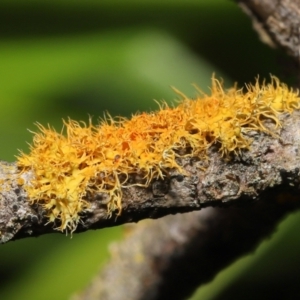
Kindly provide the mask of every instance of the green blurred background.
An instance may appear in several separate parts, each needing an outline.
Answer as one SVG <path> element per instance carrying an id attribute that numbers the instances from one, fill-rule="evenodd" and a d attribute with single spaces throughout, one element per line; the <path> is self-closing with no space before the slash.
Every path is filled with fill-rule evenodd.
<path id="1" fill-rule="evenodd" d="M 19 149 L 27 151 L 33 135 L 26 129 L 35 130 L 34 123 L 50 124 L 58 130 L 62 127 L 62 118 L 70 117 L 79 120 L 87 120 L 90 114 L 95 122 L 107 110 L 113 115 L 129 116 L 137 111 L 151 111 L 157 107 L 153 99 L 171 101 L 177 97 L 169 86 L 174 86 L 193 98 L 196 93 L 191 83 L 195 83 L 207 92 L 212 72 L 224 79 L 227 87 L 236 81 L 241 85 L 245 82 L 253 81 L 255 76 L 269 77 L 269 73 L 279 76 L 283 81 L 292 82 L 286 66 L 288 60 L 280 51 L 271 49 L 261 44 L 249 20 L 233 2 L 225 0 L 150 0 L 137 1 L 131 0 L 87 0 L 83 1 L 69 0 L 9 0 L 0 0 L 0 112 L 1 160 L 14 161 Z M 61 234 L 55 234 L 13 242 L 0 246 L 0 299 L 9 300 L 29 299 L 34 300 L 66 299 L 75 292 L 84 288 L 108 258 L 108 244 L 122 237 L 122 227 L 74 235 L 72 239 Z M 276 234 L 268 241 L 263 243 L 254 254 L 241 259 L 219 274 L 214 281 L 200 288 L 192 299 L 293 299 L 299 292 L 297 288 L 300 272 L 300 261 L 299 257 L 300 245 L 296 228 L 300 225 L 300 214 L 293 214 L 279 226 Z"/>

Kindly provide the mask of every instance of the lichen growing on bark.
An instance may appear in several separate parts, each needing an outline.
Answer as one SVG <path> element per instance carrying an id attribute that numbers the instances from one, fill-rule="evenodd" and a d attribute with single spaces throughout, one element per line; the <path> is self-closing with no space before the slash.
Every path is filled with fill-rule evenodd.
<path id="1" fill-rule="evenodd" d="M 271 119 L 277 127 L 281 126 L 278 116 L 281 113 L 290 113 L 299 108 L 299 93 L 291 90 L 275 77 L 271 77 L 271 83 L 259 85 L 258 79 L 254 85 L 248 84 L 245 91 L 236 87 L 225 90 L 220 82 L 213 77 L 210 95 L 202 93 L 195 99 L 191 99 L 177 91 L 183 98 L 176 107 L 170 107 L 163 102 L 157 112 L 136 114 L 130 119 L 120 118 L 116 119 L 109 117 L 96 125 L 70 120 L 64 122 L 64 129 L 62 133 L 38 124 L 39 133 L 35 133 L 29 155 L 22 152 L 18 158 L 18 165 L 20 172 L 31 169 L 35 178 L 25 187 L 31 202 L 41 204 L 48 213 L 49 222 L 57 222 L 59 230 L 74 231 L 80 219 L 80 213 L 89 208 L 90 203 L 84 199 L 87 193 L 94 194 L 101 193 L 107 196 L 107 209 L 110 214 L 115 211 L 120 215 L 122 206 L 122 188 L 132 185 L 148 186 L 154 179 L 163 178 L 170 169 L 182 171 L 175 158 L 181 156 L 196 157 L 200 159 L 207 159 L 207 149 L 212 145 L 218 144 L 221 155 L 237 154 L 251 146 L 251 140 L 244 135 L 246 132 L 254 130 L 271 134 L 264 125 L 264 119 Z M 133 181 L 133 177 L 141 179 L 137 182 Z"/>

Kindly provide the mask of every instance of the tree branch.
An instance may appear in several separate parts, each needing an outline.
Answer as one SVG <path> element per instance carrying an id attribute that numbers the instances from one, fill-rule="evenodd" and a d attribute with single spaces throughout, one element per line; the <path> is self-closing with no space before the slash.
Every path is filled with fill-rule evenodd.
<path id="1" fill-rule="evenodd" d="M 237 2 L 250 17 L 253 21 L 254 27 L 260 35 L 262 41 L 265 42 L 271 46 L 277 46 L 283 49 L 287 53 L 292 56 L 295 61 L 299 64 L 300 62 L 300 48 L 299 50 L 300 42 L 300 0 L 263 0 L 259 1 L 253 0 L 238 0 Z"/>
<path id="2" fill-rule="evenodd" d="M 207 208 L 198 212 L 166 217 L 156 221 L 143 222 L 133 229 L 122 242 L 112 245 L 110 249 L 111 255 L 111 260 L 82 293 L 75 296 L 71 300 L 101 299 L 102 300 L 124 299 L 140 300 L 187 299 L 197 287 L 211 280 L 221 270 L 232 262 L 238 257 L 254 250 L 261 240 L 271 235 L 277 224 L 285 215 L 297 207 L 296 202 L 279 205 L 274 200 L 272 192 L 267 199 L 255 202 L 255 204 L 241 207 L 221 208 Z"/>
<path id="3" fill-rule="evenodd" d="M 179 158 L 178 162 L 186 174 L 170 170 L 168 178 L 153 181 L 148 188 L 133 186 L 123 189 L 122 212 L 120 216 L 115 213 L 110 217 L 107 211 L 106 203 L 103 203 L 103 195 L 99 193 L 91 197 L 88 193 L 86 200 L 91 203 L 89 210 L 81 214 L 81 220 L 75 232 L 114 226 L 130 222 L 137 222 L 146 218 L 157 218 L 170 214 L 186 212 L 200 209 L 209 206 L 228 206 L 256 201 L 265 197 L 265 193 L 269 194 L 272 189 L 276 189 L 275 202 L 287 197 L 293 199 L 298 196 L 300 161 L 298 154 L 300 141 L 300 124 L 299 111 L 295 111 L 292 115 L 283 114 L 279 117 L 282 124 L 282 129 L 275 129 L 275 125 L 270 120 L 265 122 L 265 126 L 272 132 L 273 136 L 253 131 L 244 134 L 253 140 L 249 151 L 240 151 L 240 155 L 232 155 L 230 160 L 224 159 L 219 152 L 218 144 L 208 150 L 209 160 L 201 160 L 193 158 Z M 31 205 L 23 186 L 24 182 L 30 184 L 33 175 L 30 170 L 20 173 L 15 164 L 2 163 L 0 176 L 2 181 L 0 215 L 1 243 L 20 238 L 54 232 L 57 224 L 47 224 L 46 212 L 41 205 Z"/>
<path id="4" fill-rule="evenodd" d="M 170 216 L 152 223 L 136 227 L 131 236 L 112 248 L 111 252 L 112 258 L 105 268 L 81 294 L 73 298 L 77 300 L 90 299 L 121 299 L 125 298 L 136 299 L 182 299 L 191 294 L 194 288 L 210 280 L 223 268 L 239 256 L 253 250 L 262 238 L 269 236 L 283 216 L 288 212 L 299 208 L 299 188 L 298 143 L 299 111 L 291 116 L 286 116 L 279 139 L 256 136 L 250 152 L 242 153 L 241 161 L 232 161 L 228 164 L 227 175 L 222 167 L 217 174 L 230 181 L 224 180 L 225 194 L 233 190 L 237 179 L 242 178 L 241 183 L 246 184 L 246 188 L 241 191 L 239 183 L 240 198 L 228 200 L 228 209 L 212 208 L 184 215 Z M 282 47 L 299 64 L 299 39 L 300 1 L 268 1 L 242 0 L 238 1 L 251 17 L 262 39 L 270 45 Z M 211 191 L 221 201 L 205 201 L 201 203 L 206 204 L 227 205 L 223 201 L 224 192 L 221 180 L 214 174 L 200 173 L 197 191 L 201 188 L 203 178 L 212 177 L 211 185 L 216 187 L 215 192 Z M 258 201 L 246 207 L 233 207 L 234 203 L 242 204 L 247 199 L 255 198 L 255 192 Z M 213 169 L 216 156 L 212 153 L 211 164 L 207 171 Z M 226 189 L 231 182 L 233 189 Z M 246 171 L 242 177 L 240 170 Z M 235 169 L 239 175 L 235 177 Z M 297 70 L 295 75 L 299 75 Z M 208 187 L 205 183 L 203 187 Z"/>
<path id="5" fill-rule="evenodd" d="M 77 299 L 124 299 L 164 299 L 170 296 L 174 299 L 179 299 L 190 294 L 195 287 L 209 280 L 221 269 L 242 254 L 252 251 L 262 238 L 269 236 L 278 222 L 286 213 L 299 208 L 299 177 L 300 163 L 298 154 L 300 134 L 300 111 L 295 111 L 292 115 L 281 114 L 282 128 L 276 130 L 273 122 L 267 120 L 265 125 L 274 135 L 254 131 L 244 134 L 253 140 L 249 151 L 240 150 L 239 155 L 232 155 L 230 161 L 221 156 L 217 144 L 208 150 L 209 161 L 178 157 L 177 162 L 185 172 L 170 170 L 167 178 L 153 181 L 148 188 L 132 186 L 122 190 L 122 215 L 108 214 L 104 195 L 99 193 L 92 196 L 87 193 L 87 199 L 91 204 L 89 210 L 81 214 L 81 222 L 74 233 L 137 221 L 147 218 L 157 218 L 170 214 L 194 211 L 210 206 L 226 207 L 229 209 L 215 208 L 183 215 L 171 216 L 152 223 L 146 223 L 132 232 L 130 237 L 112 250 L 112 261 L 87 289 Z M 24 171 L 21 176 L 16 164 L 1 162 L 0 167 L 1 192 L 0 205 L 0 242 L 4 243 L 11 240 L 53 232 L 59 224 L 48 223 L 47 213 L 41 205 L 32 204 L 23 186 L 33 178 L 31 171 Z M 299 63 L 299 1 L 245 1 L 240 2 L 260 26 L 259 32 L 268 38 L 269 44 L 281 46 Z M 117 283 L 118 289 L 114 288 Z"/>

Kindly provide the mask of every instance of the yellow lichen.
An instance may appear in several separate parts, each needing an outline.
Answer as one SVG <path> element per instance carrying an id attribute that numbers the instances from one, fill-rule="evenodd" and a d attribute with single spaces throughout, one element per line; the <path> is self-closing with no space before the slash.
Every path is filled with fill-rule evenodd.
<path id="1" fill-rule="evenodd" d="M 205 159 L 209 147 L 214 144 L 219 144 L 221 155 L 226 156 L 230 153 L 237 153 L 250 147 L 251 141 L 243 134 L 251 129 L 271 134 L 264 125 L 264 119 L 271 119 L 277 127 L 281 126 L 278 115 L 283 112 L 291 113 L 294 109 L 299 109 L 299 98 L 297 93 L 290 90 L 276 78 L 272 76 L 270 84 L 259 85 L 258 81 L 253 85 L 248 85 L 245 93 L 235 87 L 225 91 L 219 81 L 213 78 L 210 96 L 203 94 L 193 101 L 177 91 L 183 98 L 177 107 L 172 108 L 163 103 L 157 112 L 135 115 L 129 120 L 120 118 L 117 120 L 110 117 L 96 126 L 69 120 L 64 122 L 66 136 L 51 129 L 38 124 L 40 132 L 35 134 L 29 155 L 22 153 L 18 158 L 19 171 L 30 170 L 34 171 L 34 181 L 25 186 L 31 202 L 41 204 L 48 213 L 49 222 L 59 221 L 59 230 L 75 230 L 80 218 L 79 213 L 89 208 L 90 203 L 86 200 L 88 194 L 103 193 L 107 198 L 108 215 L 115 211 L 120 215 L 122 204 L 122 188 L 131 185 L 148 186 L 154 178 L 163 178 L 170 168 L 182 171 L 175 158 L 181 156 L 187 156 Z M 129 179 L 138 174 L 138 183 Z"/>
<path id="2" fill-rule="evenodd" d="M 17 180 L 17 184 L 21 186 L 23 185 L 25 181 L 24 180 L 23 178 L 18 178 Z"/>

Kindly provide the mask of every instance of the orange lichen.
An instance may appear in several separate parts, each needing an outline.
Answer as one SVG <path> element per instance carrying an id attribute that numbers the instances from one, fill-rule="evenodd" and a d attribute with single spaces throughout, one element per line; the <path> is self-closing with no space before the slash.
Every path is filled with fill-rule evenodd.
<path id="1" fill-rule="evenodd" d="M 257 80 L 256 85 L 248 85 L 245 93 L 235 87 L 225 91 L 219 81 L 213 78 L 210 96 L 203 94 L 193 101 L 177 91 L 184 98 L 177 107 L 172 108 L 161 103 L 159 112 L 136 114 L 130 120 L 109 118 L 96 126 L 69 120 L 64 122 L 66 136 L 51 129 L 38 125 L 40 132 L 35 134 L 30 154 L 21 154 L 18 158 L 19 171 L 30 170 L 34 171 L 34 178 L 30 185 L 25 186 L 31 202 L 41 204 L 48 213 L 49 222 L 59 221 L 58 229 L 74 231 L 80 219 L 79 213 L 89 208 L 90 203 L 86 200 L 88 194 L 103 193 L 107 198 L 107 207 L 109 216 L 114 210 L 121 214 L 122 188 L 132 185 L 148 186 L 154 178 L 163 178 L 170 168 L 182 171 L 176 160 L 180 156 L 206 158 L 208 148 L 214 144 L 219 144 L 221 155 L 226 156 L 230 153 L 237 153 L 250 147 L 251 140 L 243 134 L 251 129 L 271 134 L 264 124 L 265 119 L 273 120 L 277 128 L 281 126 L 278 115 L 283 112 L 291 113 L 294 109 L 299 109 L 299 99 L 298 94 L 289 89 L 276 78 L 272 76 L 270 84 L 260 86 Z M 129 179 L 135 175 L 139 175 L 139 183 Z"/>

